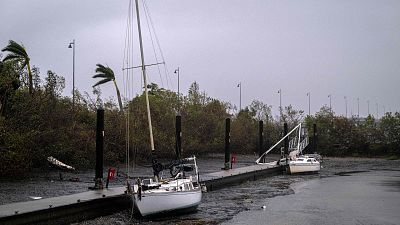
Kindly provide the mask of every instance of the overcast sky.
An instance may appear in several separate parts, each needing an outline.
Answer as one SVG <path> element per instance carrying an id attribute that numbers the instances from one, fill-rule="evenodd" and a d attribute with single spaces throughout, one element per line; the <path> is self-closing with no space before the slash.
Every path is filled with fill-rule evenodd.
<path id="1" fill-rule="evenodd" d="M 282 89 L 282 105 L 291 105 L 308 113 L 308 101 L 307 92 L 311 92 L 311 112 L 316 112 L 324 105 L 329 105 L 328 95 L 332 94 L 332 106 L 337 115 L 345 114 L 345 95 L 348 100 L 348 115 L 357 113 L 357 98 L 360 98 L 360 116 L 367 114 L 367 100 L 370 100 L 370 113 L 376 115 L 376 104 L 378 104 L 380 117 L 384 110 L 400 111 L 400 0 L 353 0 L 319 1 L 249 0 L 245 1 L 233 0 L 167 0 L 148 0 L 147 4 L 159 39 L 169 73 L 160 77 L 156 68 L 149 68 L 149 79 L 163 87 L 177 91 L 177 76 L 173 73 L 176 68 L 180 68 L 180 89 L 186 93 L 191 82 L 198 81 L 200 88 L 210 96 L 239 105 L 239 92 L 238 83 L 242 82 L 242 106 L 249 105 L 254 98 L 271 105 L 276 114 L 279 104 L 278 90 Z M 123 89 L 122 71 L 128 0 L 111 1 L 89 0 L 0 0 L 0 48 L 5 47 L 10 39 L 24 44 L 33 64 L 41 69 L 42 78 L 49 69 L 66 78 L 66 95 L 70 95 L 72 87 L 72 50 L 67 47 L 72 38 L 76 40 L 76 87 L 82 92 L 91 92 L 91 86 L 96 82 L 91 77 L 94 73 L 96 63 L 108 64 L 115 71 L 119 85 Z M 110 83 L 102 85 L 103 97 L 115 96 L 114 86 Z M 155 63 L 152 46 L 148 44 L 145 49 L 147 63 Z M 138 82 L 134 92 L 138 92 L 140 87 L 140 71 L 136 71 Z M 142 19 L 144 33 L 147 29 L 146 20 Z"/>

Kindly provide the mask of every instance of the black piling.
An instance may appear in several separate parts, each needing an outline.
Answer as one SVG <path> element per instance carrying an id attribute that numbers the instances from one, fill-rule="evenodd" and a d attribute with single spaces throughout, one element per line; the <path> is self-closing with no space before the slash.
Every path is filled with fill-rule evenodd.
<path id="1" fill-rule="evenodd" d="M 270 142 L 270 136 L 269 138 L 270 134 L 268 132 L 268 127 L 269 129 L 268 125 L 268 121 L 266 124 L 266 132 L 264 133 L 265 145 L 264 143 L 265 149 L 269 149 L 271 147 Z"/>
<path id="2" fill-rule="evenodd" d="M 230 168 L 230 118 L 226 118 L 225 135 L 225 161 L 224 168 L 225 170 L 229 170 Z"/>
<path id="3" fill-rule="evenodd" d="M 259 157 L 262 157 L 260 156 L 264 153 L 263 144 L 264 137 L 263 128 L 263 121 L 259 121 L 259 147 L 258 145 L 259 149 Z"/>
<path id="4" fill-rule="evenodd" d="M 176 159 L 180 159 L 181 157 L 182 152 L 181 147 L 181 140 L 182 136 L 181 127 L 181 117 L 182 116 L 178 115 L 176 117 Z"/>
<path id="5" fill-rule="evenodd" d="M 96 136 L 96 157 L 95 178 L 95 189 L 102 189 L 103 187 L 103 161 L 104 141 L 104 109 L 98 109 L 97 111 L 97 115 Z"/>
<path id="6" fill-rule="evenodd" d="M 286 159 L 287 157 L 289 153 L 288 154 L 289 139 L 287 136 L 284 140 L 284 152 Z M 288 133 L 288 126 L 286 122 L 284 124 L 284 134 L 283 134 L 285 137 Z"/>
<path id="7" fill-rule="evenodd" d="M 315 123 L 313 125 L 313 143 L 312 141 L 313 147 L 313 152 L 316 153 L 317 151 L 317 127 Z"/>

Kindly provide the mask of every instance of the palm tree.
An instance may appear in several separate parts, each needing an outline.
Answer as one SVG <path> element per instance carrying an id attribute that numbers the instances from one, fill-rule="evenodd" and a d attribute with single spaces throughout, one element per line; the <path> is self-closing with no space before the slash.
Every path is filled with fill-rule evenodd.
<path id="1" fill-rule="evenodd" d="M 110 81 L 113 81 L 114 84 L 116 89 L 118 100 L 121 113 L 122 111 L 123 113 L 123 108 L 121 98 L 119 89 L 116 82 L 114 73 L 112 69 L 108 67 L 106 67 L 101 64 L 96 64 L 97 67 L 95 71 L 97 74 L 92 77 L 95 78 L 103 78 L 103 79 L 97 82 L 93 87 L 106 83 Z"/>
<path id="2" fill-rule="evenodd" d="M 32 75 L 30 64 L 30 59 L 28 55 L 24 46 L 19 44 L 12 40 L 10 40 L 8 45 L 4 48 L 2 50 L 3 52 L 8 51 L 9 53 L 3 60 L 3 62 L 8 61 L 15 61 L 19 63 L 21 63 L 21 70 L 26 67 L 27 67 L 28 72 L 29 86 L 29 92 L 32 96 L 33 92 L 33 88 Z"/>

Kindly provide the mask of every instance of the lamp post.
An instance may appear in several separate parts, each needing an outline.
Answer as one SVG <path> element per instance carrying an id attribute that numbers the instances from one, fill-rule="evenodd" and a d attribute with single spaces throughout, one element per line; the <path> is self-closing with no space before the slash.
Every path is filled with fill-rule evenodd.
<path id="1" fill-rule="evenodd" d="M 345 102 L 345 115 L 347 119 L 347 98 L 348 97 L 344 96 Z"/>
<path id="2" fill-rule="evenodd" d="M 239 84 L 236 86 L 239 87 L 239 93 L 240 91 L 239 96 L 240 98 L 239 101 L 240 99 L 239 104 L 239 113 L 241 110 L 241 86 L 242 88 L 241 83 L 240 81 Z"/>
<path id="3" fill-rule="evenodd" d="M 309 107 L 309 111 L 308 115 L 310 116 L 310 99 L 311 93 L 309 92 L 307 93 L 308 99 L 308 107 L 309 105 L 308 109 Z"/>
<path id="4" fill-rule="evenodd" d="M 359 98 L 357 98 L 357 107 L 358 111 L 356 112 L 358 112 L 357 116 L 359 119 Z"/>
<path id="5" fill-rule="evenodd" d="M 69 44 L 68 48 L 72 48 L 73 50 L 73 86 L 72 90 L 73 98 L 73 109 L 74 111 L 75 99 L 75 39 L 73 39 L 73 41 L 69 43 Z"/>
<path id="6" fill-rule="evenodd" d="M 175 75 L 176 73 L 178 77 L 178 98 L 180 95 L 180 91 L 179 86 L 180 88 L 179 84 L 179 81 L 180 77 L 179 79 L 180 74 L 180 70 L 179 67 L 174 71 Z"/>
<path id="7" fill-rule="evenodd" d="M 278 90 L 279 96 L 279 109 L 280 117 L 280 121 L 281 123 L 282 112 L 281 97 L 281 91 L 282 93 L 281 89 Z"/>
<path id="8" fill-rule="evenodd" d="M 329 107 L 332 114 L 332 110 L 331 99 L 331 94 L 328 95 L 329 101 Z"/>

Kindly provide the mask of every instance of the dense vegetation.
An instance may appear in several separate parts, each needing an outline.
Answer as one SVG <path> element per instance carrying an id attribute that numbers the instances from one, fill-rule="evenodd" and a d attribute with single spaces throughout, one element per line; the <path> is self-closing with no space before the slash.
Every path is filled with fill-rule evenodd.
<path id="1" fill-rule="evenodd" d="M 75 91 L 75 106 L 70 97 L 62 96 L 62 92 L 65 86 L 64 78 L 49 70 L 43 77 L 37 67 L 30 68 L 29 59 L 25 51 L 22 57 L 0 57 L 0 173 L 2 177 L 19 175 L 33 168 L 42 168 L 47 166 L 46 157 L 53 156 L 68 164 L 81 168 L 90 166 L 94 163 L 96 111 L 100 107 L 105 109 L 105 164 L 124 163 L 126 152 L 126 124 L 129 123 L 129 152 L 135 157 L 142 160 L 150 155 L 148 128 L 144 95 L 138 95 L 131 99 L 115 102 L 112 98 L 103 102 L 99 87 L 93 89 L 92 94 Z M 377 122 L 371 115 L 366 120 L 336 116 L 325 106 L 314 116 L 304 117 L 303 111 L 294 109 L 289 105 L 282 111 L 281 116 L 274 118 L 271 113 L 271 106 L 256 100 L 239 112 L 232 105 L 210 97 L 200 90 L 198 83 L 194 82 L 190 87 L 187 95 L 178 95 L 174 92 L 159 87 L 155 84 L 149 84 L 149 90 L 156 149 L 161 157 L 174 157 L 175 147 L 175 117 L 178 113 L 182 116 L 183 148 L 183 155 L 196 154 L 223 153 L 224 145 L 224 123 L 227 116 L 232 119 L 231 132 L 232 152 L 247 154 L 257 152 L 258 136 L 258 121 L 264 120 L 265 148 L 277 141 L 281 136 L 282 130 L 281 121 L 287 122 L 290 128 L 305 120 L 310 131 L 314 122 L 318 126 L 318 151 L 324 155 L 339 156 L 359 155 L 376 156 L 400 155 L 400 113 L 388 113 Z M 106 81 L 113 81 L 117 89 L 113 71 L 99 64 L 95 78 L 100 77 Z"/>
<path id="2" fill-rule="evenodd" d="M 316 122 L 318 129 L 318 151 L 324 155 L 335 156 L 400 156 L 400 113 L 387 113 L 377 121 L 371 114 L 366 118 L 360 118 L 354 117 L 350 118 L 346 118 L 342 116 L 335 116 L 328 107 L 324 107 L 314 116 L 305 118 L 310 131 L 312 123 Z"/>

